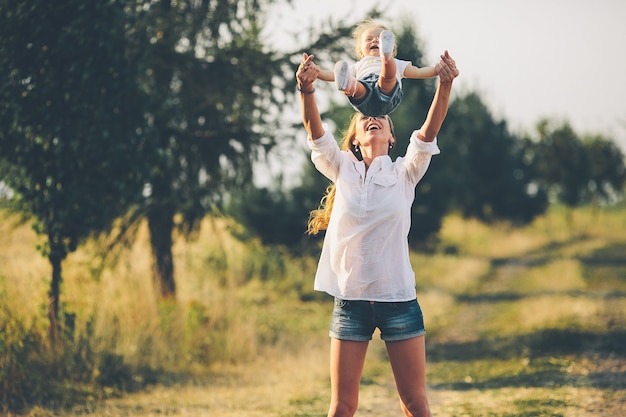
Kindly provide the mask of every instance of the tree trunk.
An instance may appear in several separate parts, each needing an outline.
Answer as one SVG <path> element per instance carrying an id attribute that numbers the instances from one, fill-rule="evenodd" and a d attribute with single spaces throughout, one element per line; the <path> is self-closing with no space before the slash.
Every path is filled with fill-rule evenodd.
<path id="1" fill-rule="evenodd" d="M 157 209 L 150 209 L 147 215 L 150 237 L 152 260 L 153 279 L 162 299 L 166 299 L 175 297 L 176 288 L 174 278 L 174 265 L 172 253 L 172 233 L 174 225 L 173 218 L 173 209 L 170 207 L 166 208 L 160 207 Z"/>
<path id="2" fill-rule="evenodd" d="M 58 341 L 57 337 L 59 333 L 59 310 L 60 286 L 62 279 L 62 261 L 63 257 L 55 254 L 54 248 L 48 258 L 52 268 L 52 278 L 48 295 L 48 316 L 50 324 L 49 331 L 49 336 L 50 342 L 54 347 Z"/>
<path id="3" fill-rule="evenodd" d="M 574 208 L 566 205 L 565 210 L 565 214 L 566 222 L 567 226 L 570 230 L 573 229 L 574 223 Z"/>

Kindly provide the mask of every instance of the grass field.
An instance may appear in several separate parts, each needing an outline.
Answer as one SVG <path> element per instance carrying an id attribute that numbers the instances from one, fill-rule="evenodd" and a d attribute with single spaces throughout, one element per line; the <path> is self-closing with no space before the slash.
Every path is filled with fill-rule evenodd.
<path id="1" fill-rule="evenodd" d="M 438 250 L 433 254 L 412 253 L 419 298 L 426 319 L 429 393 L 433 416 L 625 416 L 626 410 L 626 208 L 597 210 L 581 209 L 574 212 L 571 223 L 559 207 L 522 230 L 503 225 L 489 227 L 451 215 L 445 221 Z M 158 304 L 149 277 L 149 251 L 143 230 L 137 243 L 122 253 L 116 266 L 106 269 L 95 279 L 97 244 L 91 243 L 70 256 L 64 267 L 64 306 L 77 314 L 77 333 L 89 332 L 93 350 L 115 352 L 132 369 L 149 367 L 160 372 L 137 392 L 87 396 L 58 408 L 36 406 L 27 412 L 32 416 L 300 416 L 325 416 L 329 394 L 327 325 L 332 307 L 328 298 L 311 292 L 316 257 L 295 259 L 278 250 L 269 250 L 253 242 L 241 243 L 230 238 L 223 223 L 207 221 L 195 242 L 176 241 L 177 304 Z M 38 314 L 45 300 L 48 264 L 34 251 L 34 238 L 26 225 L 13 230 L 5 219 L 0 224 L 0 288 L 11 313 L 34 326 L 44 326 Z M 368 352 L 357 416 L 401 416 L 383 343 L 376 336 Z"/>

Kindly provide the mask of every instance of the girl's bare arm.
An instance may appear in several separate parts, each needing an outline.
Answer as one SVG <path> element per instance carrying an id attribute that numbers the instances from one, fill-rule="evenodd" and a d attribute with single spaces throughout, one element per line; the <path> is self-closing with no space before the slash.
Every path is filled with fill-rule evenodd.
<path id="1" fill-rule="evenodd" d="M 329 82 L 334 82 L 335 80 L 334 72 L 329 70 L 320 69 L 319 72 L 318 79 Z"/>
<path id="2" fill-rule="evenodd" d="M 416 79 L 421 79 L 432 78 L 438 75 L 436 71 L 435 66 L 423 67 L 417 67 L 411 64 L 406 67 L 403 74 L 405 78 Z"/>

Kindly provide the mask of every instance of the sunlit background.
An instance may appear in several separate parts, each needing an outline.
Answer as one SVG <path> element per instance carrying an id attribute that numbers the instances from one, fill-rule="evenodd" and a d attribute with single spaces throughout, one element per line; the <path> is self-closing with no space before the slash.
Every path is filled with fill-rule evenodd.
<path id="1" fill-rule="evenodd" d="M 623 51 L 623 43 L 626 39 L 626 2 L 622 0 L 533 0 L 523 1 L 479 0 L 450 0 L 430 1 L 396 0 L 380 1 L 294 0 L 291 5 L 276 4 L 269 15 L 268 36 L 274 40 L 276 49 L 294 47 L 294 33 L 311 25 L 333 19 L 357 20 L 376 5 L 389 18 L 384 20 L 392 29 L 400 27 L 404 19 L 414 23 L 427 60 L 434 64 L 442 50 L 449 49 L 462 71 L 456 90 L 480 91 L 495 117 L 504 118 L 512 130 L 531 130 L 539 118 L 565 119 L 580 133 L 602 133 L 613 138 L 626 150 L 626 81 L 625 77 L 626 55 Z"/>

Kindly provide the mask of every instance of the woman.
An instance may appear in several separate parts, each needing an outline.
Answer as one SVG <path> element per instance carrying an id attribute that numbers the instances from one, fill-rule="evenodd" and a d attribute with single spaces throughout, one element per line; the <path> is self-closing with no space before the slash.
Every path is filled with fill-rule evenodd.
<path id="1" fill-rule="evenodd" d="M 328 416 L 353 416 L 357 410 L 359 385 L 367 349 L 375 328 L 379 329 L 387 349 L 403 411 L 406 416 L 431 416 L 426 393 L 424 327 L 422 313 L 416 298 L 415 277 L 410 264 L 407 239 L 410 223 L 410 212 L 416 185 L 426 172 L 432 155 L 440 153 L 435 140 L 446 114 L 453 80 L 459 73 L 454 61 L 446 50 L 436 68 L 439 79 L 436 93 L 425 121 L 421 128 L 413 133 L 405 156 L 392 161 L 388 155 L 395 142 L 390 117 L 366 117 L 358 112 L 353 118 L 341 150 L 322 122 L 315 98 L 314 82 L 319 76 L 320 68 L 313 63 L 313 56 L 305 53 L 296 73 L 302 106 L 302 116 L 315 167 L 333 182 L 334 186 L 323 200 L 323 207 L 312 213 L 309 226 L 310 232 L 327 229 L 315 281 L 315 289 L 326 292 L 335 297 L 330 333 L 331 339 L 330 356 L 331 400 Z"/>

